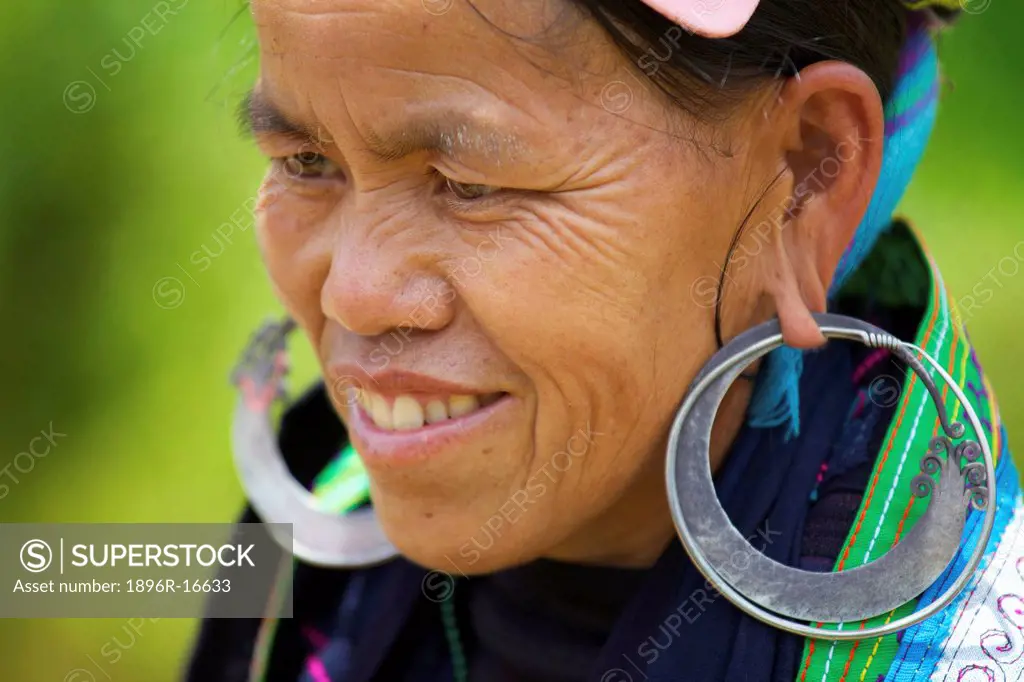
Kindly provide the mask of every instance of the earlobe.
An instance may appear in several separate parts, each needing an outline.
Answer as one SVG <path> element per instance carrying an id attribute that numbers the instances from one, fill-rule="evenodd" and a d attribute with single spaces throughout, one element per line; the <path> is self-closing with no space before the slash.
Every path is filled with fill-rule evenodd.
<path id="1" fill-rule="evenodd" d="M 808 273 L 801 271 L 800 262 L 794 260 L 794 249 L 786 244 L 788 240 L 784 234 L 780 234 L 775 243 L 775 271 L 767 289 L 774 299 L 777 314 L 785 343 L 792 347 L 804 349 L 814 348 L 823 344 L 825 340 L 812 316 L 812 312 L 823 312 L 818 306 L 808 302 L 806 287 L 808 283 Z M 815 296 L 812 292 L 810 297 L 824 299 L 823 295 Z"/>

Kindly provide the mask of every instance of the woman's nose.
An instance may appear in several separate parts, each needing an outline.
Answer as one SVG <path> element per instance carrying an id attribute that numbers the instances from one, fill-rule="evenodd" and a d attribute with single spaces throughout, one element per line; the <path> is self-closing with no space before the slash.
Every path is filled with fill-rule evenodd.
<path id="1" fill-rule="evenodd" d="M 321 294 L 321 305 L 325 316 L 352 332 L 364 336 L 377 336 L 396 329 L 440 330 L 453 318 L 455 290 L 439 273 L 431 272 L 427 263 L 417 261 L 416 254 L 386 246 L 369 244 L 355 245 L 350 242 L 336 249 Z"/>

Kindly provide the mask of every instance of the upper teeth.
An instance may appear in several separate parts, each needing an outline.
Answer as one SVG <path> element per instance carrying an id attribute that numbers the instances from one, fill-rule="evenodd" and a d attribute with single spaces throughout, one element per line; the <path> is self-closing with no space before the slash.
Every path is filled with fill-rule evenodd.
<path id="1" fill-rule="evenodd" d="M 481 407 L 480 401 L 476 395 L 451 395 L 447 399 L 439 398 L 424 400 L 405 394 L 396 396 L 391 404 L 383 395 L 365 390 L 358 391 L 358 402 L 377 427 L 386 430 L 412 430 L 448 419 L 460 417 L 475 411 Z"/>

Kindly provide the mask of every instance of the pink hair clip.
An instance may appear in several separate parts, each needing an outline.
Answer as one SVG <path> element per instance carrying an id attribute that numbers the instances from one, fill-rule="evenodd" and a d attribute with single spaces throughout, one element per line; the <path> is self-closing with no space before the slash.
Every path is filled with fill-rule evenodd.
<path id="1" fill-rule="evenodd" d="M 742 30 L 758 6 L 760 0 L 644 0 L 645 4 L 692 33 L 711 38 L 722 38 L 731 36 Z"/>
<path id="2" fill-rule="evenodd" d="M 690 32 L 709 38 L 720 38 L 729 37 L 741 31 L 748 22 L 758 6 L 760 0 L 643 0 L 645 4 Z M 964 8 L 966 0 L 903 0 L 903 4 L 910 10 L 920 10 L 932 8 L 940 8 L 956 12 Z"/>

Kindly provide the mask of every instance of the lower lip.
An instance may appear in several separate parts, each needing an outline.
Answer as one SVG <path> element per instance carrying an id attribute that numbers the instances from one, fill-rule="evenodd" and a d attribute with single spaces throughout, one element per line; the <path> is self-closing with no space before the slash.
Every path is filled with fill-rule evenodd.
<path id="1" fill-rule="evenodd" d="M 509 425 L 512 421 L 518 400 L 510 395 L 505 395 L 494 403 L 464 416 L 406 431 L 392 431 L 379 428 L 358 404 L 351 405 L 348 410 L 348 429 L 361 458 L 365 463 L 378 462 L 382 464 L 397 465 L 414 464 L 460 450 L 486 435 Z"/>

